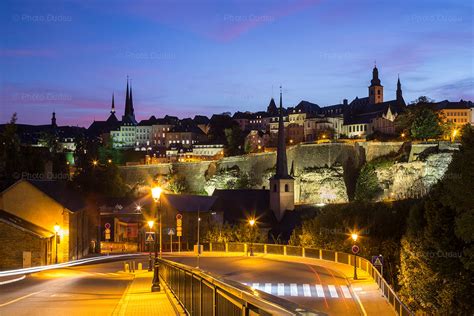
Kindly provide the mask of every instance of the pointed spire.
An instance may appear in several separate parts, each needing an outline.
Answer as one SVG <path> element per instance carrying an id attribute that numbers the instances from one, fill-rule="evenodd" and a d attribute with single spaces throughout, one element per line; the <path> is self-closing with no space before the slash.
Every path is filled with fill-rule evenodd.
<path id="1" fill-rule="evenodd" d="M 274 178 L 280 179 L 291 178 L 288 174 L 288 170 L 286 152 L 285 133 L 283 117 L 282 94 L 282 88 L 280 85 L 280 99 L 278 129 L 278 137 L 277 156 L 277 160 L 276 173 Z"/>
<path id="2" fill-rule="evenodd" d="M 115 113 L 115 109 L 114 98 L 114 94 L 113 92 L 112 99 L 111 112 L 109 113 L 113 114 Z"/>
<path id="3" fill-rule="evenodd" d="M 130 111 L 130 115 L 134 116 L 134 108 L 133 104 L 132 87 L 132 80 L 130 80 L 130 90 L 129 101 Z"/>
<path id="4" fill-rule="evenodd" d="M 376 66 L 376 64 L 373 69 L 373 74 L 372 72 L 373 77 L 371 81 L 371 86 L 379 86 L 381 83 L 379 77 L 378 70 Z"/>
<path id="5" fill-rule="evenodd" d="M 125 106 L 125 110 L 124 115 L 126 116 L 128 115 L 130 111 L 129 100 L 129 79 L 127 74 L 126 94 Z"/>
<path id="6" fill-rule="evenodd" d="M 397 85 L 396 96 L 396 100 L 400 101 L 404 99 L 403 98 L 401 84 L 399 74 L 398 76 Z"/>

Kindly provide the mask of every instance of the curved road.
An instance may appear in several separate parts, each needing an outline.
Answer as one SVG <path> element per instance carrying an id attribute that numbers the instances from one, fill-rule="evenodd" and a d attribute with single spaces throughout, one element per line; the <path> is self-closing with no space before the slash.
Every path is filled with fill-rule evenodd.
<path id="1" fill-rule="evenodd" d="M 118 261 L 98 264 L 94 264 L 43 271 L 29 275 L 23 280 L 8 284 L 0 285 L 0 316 L 12 315 L 16 316 L 31 315 L 65 315 L 69 316 L 82 315 L 111 315 L 116 307 L 132 278 L 129 274 L 116 273 L 123 268 L 123 262 Z"/>
<path id="2" fill-rule="evenodd" d="M 224 278 L 236 281 L 296 303 L 309 309 L 325 312 L 330 315 L 361 315 L 357 301 L 344 276 L 335 270 L 320 266 L 302 263 L 288 262 L 258 257 L 236 256 L 226 256 L 226 257 L 206 255 L 200 258 L 200 268 Z M 166 259 L 192 266 L 196 266 L 196 257 L 186 256 L 165 256 Z"/>

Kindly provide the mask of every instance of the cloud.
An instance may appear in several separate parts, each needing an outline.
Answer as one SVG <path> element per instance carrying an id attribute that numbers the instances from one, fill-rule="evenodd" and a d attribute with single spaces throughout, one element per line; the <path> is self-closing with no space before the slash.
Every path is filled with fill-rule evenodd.
<path id="1" fill-rule="evenodd" d="M 433 96 L 443 100 L 446 99 L 453 101 L 457 101 L 460 99 L 474 101 L 474 77 L 470 77 L 458 80 L 451 83 L 447 83 L 435 86 L 430 88 L 429 91 L 433 91 Z"/>

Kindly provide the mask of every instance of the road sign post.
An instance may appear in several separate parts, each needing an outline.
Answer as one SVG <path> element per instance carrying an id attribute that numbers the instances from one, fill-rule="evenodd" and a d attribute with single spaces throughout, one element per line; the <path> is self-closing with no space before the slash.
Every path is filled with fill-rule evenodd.
<path id="1" fill-rule="evenodd" d="M 170 249 L 172 253 L 172 238 L 174 234 L 175 236 L 175 229 L 173 228 L 168 228 L 168 234 L 170 237 Z"/>
<path id="2" fill-rule="evenodd" d="M 371 261 L 373 265 L 377 268 L 380 268 L 381 275 L 383 278 L 383 257 L 381 254 L 377 256 L 372 256 L 372 260 Z"/>
<path id="3" fill-rule="evenodd" d="M 352 251 L 354 255 L 354 280 L 356 280 L 358 279 L 357 274 L 357 254 L 358 254 L 360 250 L 359 246 L 355 245 L 352 246 Z"/>

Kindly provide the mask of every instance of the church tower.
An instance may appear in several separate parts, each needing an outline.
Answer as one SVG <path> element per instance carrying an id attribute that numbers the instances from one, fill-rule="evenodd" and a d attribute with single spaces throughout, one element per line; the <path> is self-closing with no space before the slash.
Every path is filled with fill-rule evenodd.
<path id="1" fill-rule="evenodd" d="M 51 124 L 53 128 L 57 127 L 55 112 L 52 113 Z"/>
<path id="2" fill-rule="evenodd" d="M 125 107 L 125 111 L 123 116 L 122 117 L 122 121 L 127 124 L 134 125 L 138 124 L 137 123 L 135 118 L 133 104 L 133 100 L 131 86 L 129 87 L 128 76 L 127 79 L 126 94 Z"/>
<path id="3" fill-rule="evenodd" d="M 286 153 L 285 132 L 284 128 L 282 98 L 281 86 L 280 89 L 280 101 L 279 114 L 278 137 L 277 155 L 276 174 L 270 178 L 270 208 L 274 213 L 278 221 L 281 221 L 284 215 L 285 211 L 289 210 L 290 211 L 294 210 L 294 179 L 288 173 L 288 169 Z"/>
<path id="4" fill-rule="evenodd" d="M 373 77 L 371 81 L 371 85 L 369 87 L 369 103 L 372 104 L 382 103 L 383 101 L 383 87 L 379 78 L 378 70 L 376 66 L 374 66 L 373 71 Z"/>
<path id="5" fill-rule="evenodd" d="M 397 86 L 396 95 L 396 100 L 399 102 L 401 102 L 403 99 L 401 86 L 400 79 L 398 76 Z"/>

